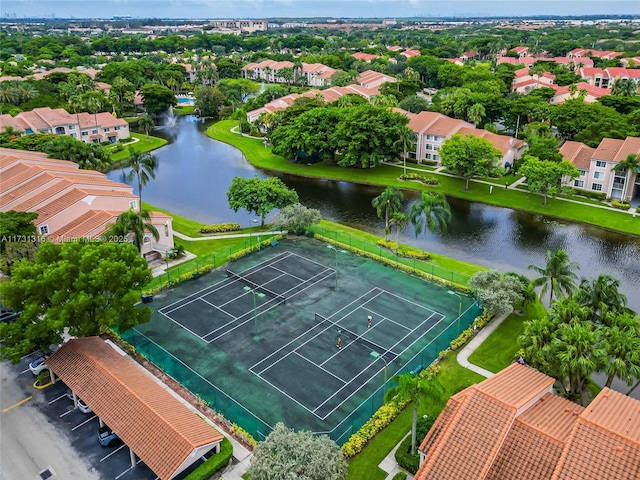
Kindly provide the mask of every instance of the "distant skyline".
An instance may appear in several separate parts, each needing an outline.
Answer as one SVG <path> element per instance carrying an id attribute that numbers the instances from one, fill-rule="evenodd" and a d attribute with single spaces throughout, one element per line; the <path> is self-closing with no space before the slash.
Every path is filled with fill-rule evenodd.
<path id="1" fill-rule="evenodd" d="M 591 0 L 530 0 L 526 1 L 458 0 L 438 2 L 434 0 L 102 0 L 0 0 L 0 12 L 2 16 L 15 14 L 17 18 L 30 17 L 85 18 L 111 18 L 115 16 L 129 16 L 137 18 L 239 18 L 310 17 L 382 18 L 387 17 L 479 17 L 557 15 L 561 16 L 604 15 L 640 15 L 640 0 L 595 1 Z"/>

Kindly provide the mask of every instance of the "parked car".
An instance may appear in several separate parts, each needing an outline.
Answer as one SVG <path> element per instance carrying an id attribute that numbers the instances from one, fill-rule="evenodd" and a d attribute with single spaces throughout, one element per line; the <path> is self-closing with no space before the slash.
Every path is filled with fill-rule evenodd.
<path id="1" fill-rule="evenodd" d="M 81 412 L 86 414 L 91 413 L 92 413 L 92 409 L 80 398 L 78 398 L 77 401 L 78 408 Z"/>
<path id="2" fill-rule="evenodd" d="M 104 447 L 108 447 L 115 446 L 121 443 L 121 440 L 116 433 L 111 430 L 108 426 L 104 425 L 104 426 L 99 428 L 98 433 L 98 437 L 100 444 Z"/>
<path id="3" fill-rule="evenodd" d="M 29 368 L 32 373 L 36 376 L 45 369 L 49 369 L 46 363 L 46 360 L 51 353 L 47 353 L 42 355 L 29 363 Z"/>

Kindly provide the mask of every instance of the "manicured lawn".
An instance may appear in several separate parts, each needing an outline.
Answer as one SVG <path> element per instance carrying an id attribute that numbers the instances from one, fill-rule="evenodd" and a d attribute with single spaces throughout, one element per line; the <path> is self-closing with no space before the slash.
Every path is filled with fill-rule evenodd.
<path id="1" fill-rule="evenodd" d="M 180 116 L 193 114 L 195 110 L 195 106 L 176 106 L 173 111 L 174 111 L 174 114 Z"/>
<path id="2" fill-rule="evenodd" d="M 381 480 L 386 478 L 386 473 L 377 466 L 386 456 L 404 437 L 410 431 L 412 416 L 412 407 L 408 406 L 403 413 L 396 418 L 392 423 L 375 437 L 364 449 L 361 453 L 350 461 L 347 480 Z M 419 415 L 438 415 L 444 406 L 448 398 L 452 395 L 471 385 L 483 381 L 483 377 L 459 365 L 456 360 L 455 356 L 458 352 L 450 352 L 440 364 L 441 369 L 438 377 L 445 389 L 445 400 L 440 402 L 431 402 L 419 411 Z"/>
<path id="3" fill-rule="evenodd" d="M 192 238 L 201 237 L 200 228 L 205 225 L 198 222 L 175 214 L 147 203 L 143 201 L 142 203 L 143 209 L 150 211 L 156 211 L 170 215 L 173 219 L 172 224 L 173 230 L 188 236 Z"/>
<path id="4" fill-rule="evenodd" d="M 522 334 L 524 330 L 523 322 L 537 318 L 546 315 L 543 305 L 539 301 L 525 309 L 524 315 L 511 314 L 469 357 L 469 361 L 474 364 L 495 373 L 505 368 L 513 362 L 520 347 L 518 343 L 518 336 Z"/>
<path id="5" fill-rule="evenodd" d="M 465 182 L 461 179 L 449 177 L 433 173 L 440 181 L 440 186 L 436 187 L 421 186 L 413 182 L 404 182 L 397 179 L 402 172 L 402 166 L 382 165 L 372 169 L 347 168 L 327 165 L 322 162 L 308 166 L 304 164 L 295 164 L 271 153 L 271 148 L 263 145 L 262 140 L 239 135 L 231 132 L 230 128 L 236 125 L 234 121 L 226 120 L 215 123 L 207 131 L 207 135 L 217 140 L 231 144 L 239 148 L 253 165 L 260 167 L 298 175 L 348 181 L 352 182 L 421 190 L 438 190 L 454 197 L 547 215 L 553 217 L 593 224 L 606 228 L 640 236 L 640 219 L 626 213 L 592 207 L 588 205 L 571 203 L 558 199 L 550 199 L 548 205 L 544 206 L 542 197 L 531 193 L 501 188 L 493 188 L 492 192 L 488 185 L 471 182 L 470 190 L 464 191 Z"/>
<path id="6" fill-rule="evenodd" d="M 124 150 L 116 153 L 111 156 L 113 162 L 115 163 L 123 160 L 129 157 L 129 149 L 130 147 L 137 151 L 148 152 L 159 148 L 163 146 L 167 143 L 167 140 L 161 138 L 150 136 L 148 142 L 145 134 L 140 134 L 131 132 L 131 137 L 139 139 L 138 142 L 123 145 Z"/>

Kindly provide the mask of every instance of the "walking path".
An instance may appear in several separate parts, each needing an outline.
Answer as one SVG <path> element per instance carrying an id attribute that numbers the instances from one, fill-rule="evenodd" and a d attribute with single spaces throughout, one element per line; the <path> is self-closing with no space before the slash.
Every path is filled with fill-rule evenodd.
<path id="1" fill-rule="evenodd" d="M 282 231 L 265 231 L 246 233 L 241 233 L 218 235 L 213 235 L 205 237 L 190 237 L 174 230 L 173 235 L 183 240 L 188 241 L 204 241 L 222 239 L 236 238 L 245 237 L 259 237 L 265 235 L 277 235 L 282 233 Z"/>

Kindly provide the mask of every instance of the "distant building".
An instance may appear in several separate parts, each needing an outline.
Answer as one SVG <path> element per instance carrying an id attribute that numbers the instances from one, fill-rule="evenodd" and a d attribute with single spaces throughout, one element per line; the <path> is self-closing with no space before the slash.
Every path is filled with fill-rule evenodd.
<path id="1" fill-rule="evenodd" d="M 386 27 L 389 26 L 393 26 L 397 25 L 397 22 L 395 18 L 387 18 L 382 20 L 382 25 Z"/>
<path id="2" fill-rule="evenodd" d="M 293 70 L 293 75 L 295 80 L 303 78 L 306 85 L 319 87 L 331 84 L 331 80 L 336 71 L 335 69 L 319 63 L 312 64 L 302 63 L 300 69 L 296 71 L 296 66 L 293 62 L 287 61 L 264 60 L 258 63 L 250 63 L 241 68 L 245 78 L 256 79 L 260 79 L 270 83 L 287 83 L 289 80 L 282 75 L 282 70 L 286 68 Z"/>
<path id="3" fill-rule="evenodd" d="M 267 31 L 268 27 L 268 21 L 264 20 L 211 20 L 209 25 L 217 29 L 221 29 L 238 30 L 242 32 Z"/>

